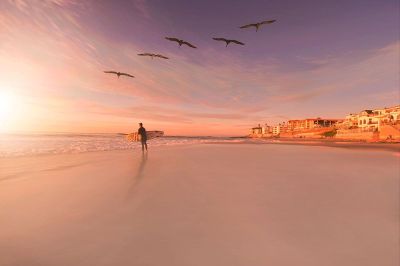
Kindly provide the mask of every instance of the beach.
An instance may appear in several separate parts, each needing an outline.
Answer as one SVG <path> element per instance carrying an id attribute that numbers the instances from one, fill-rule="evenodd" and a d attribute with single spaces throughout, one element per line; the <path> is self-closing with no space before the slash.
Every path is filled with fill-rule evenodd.
<path id="1" fill-rule="evenodd" d="M 282 143 L 275 145 L 202 143 L 186 145 L 151 147 L 149 152 L 142 154 L 139 149 L 89 152 L 74 154 L 51 154 L 0 159 L 0 265 L 62 266 L 67 265 L 115 265 L 212 266 L 285 265 L 330 266 L 381 265 L 394 266 L 399 264 L 399 183 L 400 177 L 399 152 L 392 149 L 344 148 L 320 145 L 293 145 Z"/>

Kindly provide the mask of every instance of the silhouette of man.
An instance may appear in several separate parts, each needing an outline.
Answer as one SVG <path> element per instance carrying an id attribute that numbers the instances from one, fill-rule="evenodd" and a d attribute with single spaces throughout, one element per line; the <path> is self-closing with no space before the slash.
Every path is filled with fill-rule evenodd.
<path id="1" fill-rule="evenodd" d="M 142 150 L 143 152 L 145 148 L 147 152 L 147 133 L 145 128 L 144 128 L 142 123 L 139 123 L 138 135 L 142 136 L 141 137 Z"/>

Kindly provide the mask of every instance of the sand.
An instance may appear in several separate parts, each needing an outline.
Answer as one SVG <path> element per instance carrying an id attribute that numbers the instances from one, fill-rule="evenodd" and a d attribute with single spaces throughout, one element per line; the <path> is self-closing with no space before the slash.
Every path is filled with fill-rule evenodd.
<path id="1" fill-rule="evenodd" d="M 287 145 L 254 145 L 204 144 L 152 149 L 144 156 L 138 151 L 115 151 L 65 155 L 40 156 L 27 158 L 0 159 L 0 265 L 38 265 L 42 266 L 85 265 L 229 266 L 277 265 L 338 266 L 399 265 L 399 184 L 400 174 L 398 153 L 390 151 Z"/>

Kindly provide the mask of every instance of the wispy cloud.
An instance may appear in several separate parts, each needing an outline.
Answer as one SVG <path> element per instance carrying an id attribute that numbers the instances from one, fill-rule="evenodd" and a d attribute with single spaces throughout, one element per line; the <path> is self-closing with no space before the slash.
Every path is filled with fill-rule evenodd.
<path id="1" fill-rule="evenodd" d="M 114 119 L 121 117 L 121 125 L 128 120 L 146 119 L 155 123 L 187 125 L 187 130 L 199 130 L 199 124 L 210 125 L 220 124 L 227 129 L 239 124 L 244 133 L 245 126 L 260 121 L 279 121 L 284 117 L 304 115 L 322 105 L 333 108 L 335 101 L 348 96 L 371 100 L 371 95 L 376 95 L 380 103 L 385 104 L 392 99 L 382 96 L 397 90 L 399 83 L 398 73 L 399 41 L 385 46 L 344 55 L 310 56 L 300 56 L 295 60 L 298 64 L 292 65 L 282 61 L 275 55 L 247 56 L 248 47 L 220 47 L 211 41 L 204 42 L 198 50 L 181 47 L 163 40 L 163 32 L 151 33 L 160 35 L 160 45 L 150 44 L 144 45 L 133 38 L 125 41 L 117 40 L 102 32 L 87 26 L 85 16 L 93 1 L 53 0 L 42 1 L 8 0 L 1 3 L 0 22 L 0 55 L 1 85 L 18 89 L 25 98 L 43 96 L 43 101 L 36 101 L 32 104 L 40 104 L 55 112 L 65 115 L 80 112 L 82 117 L 97 117 L 103 126 L 110 122 L 114 128 Z M 131 4 L 145 19 L 153 16 L 147 0 L 131 0 Z M 171 58 L 170 60 L 153 60 L 136 56 L 141 52 L 153 52 L 154 47 Z M 103 70 L 117 70 L 132 73 L 136 79 L 120 78 L 104 74 Z M 54 105 L 50 102 L 63 103 Z"/>
<path id="2" fill-rule="evenodd" d="M 134 5 L 134 6 L 139 13 L 146 18 L 151 18 L 151 15 L 150 10 L 148 5 L 147 0 L 131 0 Z"/>

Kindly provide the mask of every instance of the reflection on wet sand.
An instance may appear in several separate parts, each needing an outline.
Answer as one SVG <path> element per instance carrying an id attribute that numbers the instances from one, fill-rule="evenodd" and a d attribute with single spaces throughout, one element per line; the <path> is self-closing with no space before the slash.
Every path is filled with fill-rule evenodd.
<path id="1" fill-rule="evenodd" d="M 129 189 L 129 193 L 127 194 L 131 195 L 136 189 L 138 185 L 139 185 L 143 178 L 144 169 L 147 162 L 148 157 L 148 153 L 147 152 L 143 152 L 141 156 L 141 160 L 138 168 L 134 177 L 133 182 Z"/>

